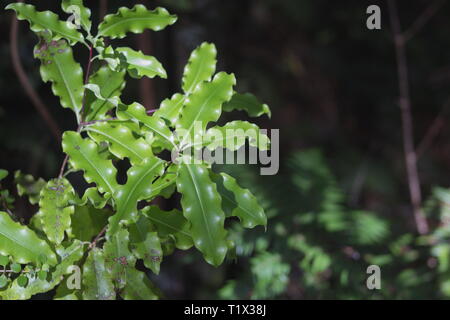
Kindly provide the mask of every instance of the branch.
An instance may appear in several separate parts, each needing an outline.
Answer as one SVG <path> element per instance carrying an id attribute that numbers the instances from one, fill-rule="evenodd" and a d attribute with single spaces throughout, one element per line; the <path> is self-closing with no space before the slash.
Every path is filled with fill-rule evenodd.
<path id="1" fill-rule="evenodd" d="M 89 247 L 89 249 L 91 249 L 95 247 L 97 243 L 100 239 L 105 233 L 107 229 L 108 225 L 106 225 L 101 231 L 90 244 Z"/>
<path id="2" fill-rule="evenodd" d="M 444 104 L 441 110 L 432 123 L 426 133 L 422 140 L 419 144 L 416 150 L 418 160 L 421 156 L 432 143 L 434 139 L 439 133 L 441 129 L 445 123 L 445 114 L 450 103 L 450 98 Z"/>
<path id="3" fill-rule="evenodd" d="M 393 30 L 397 65 L 399 93 L 400 93 L 399 104 L 401 110 L 402 132 L 405 163 L 407 172 L 408 184 L 413 212 L 417 230 L 420 234 L 424 234 L 428 233 L 429 227 L 421 208 L 422 204 L 422 200 L 420 182 L 417 167 L 417 157 L 414 146 L 413 129 L 408 74 L 408 70 L 405 49 L 405 39 L 401 32 L 401 28 L 396 5 L 394 0 L 388 0 L 391 25 Z"/>
<path id="4" fill-rule="evenodd" d="M 116 117 L 111 117 L 113 118 L 102 119 L 89 121 L 85 122 L 81 122 L 80 125 L 83 126 L 87 126 L 95 124 L 101 122 L 109 122 L 116 121 L 119 119 Z M 146 113 L 150 115 L 151 114 L 158 110 L 156 109 L 151 109 L 146 111 Z"/>
<path id="5" fill-rule="evenodd" d="M 33 105 L 47 125 L 55 139 L 59 144 L 61 141 L 61 130 L 43 102 L 31 84 L 25 72 L 21 63 L 20 58 L 18 51 L 18 36 L 19 24 L 17 19 L 13 16 L 11 25 L 10 36 L 10 51 L 14 70 L 26 94 L 30 99 Z"/>
<path id="6" fill-rule="evenodd" d="M 436 0 L 430 5 L 428 7 L 414 22 L 403 34 L 404 40 L 406 42 L 410 40 L 417 33 L 421 30 L 424 26 L 435 14 L 438 10 L 445 2 L 445 0 Z"/>

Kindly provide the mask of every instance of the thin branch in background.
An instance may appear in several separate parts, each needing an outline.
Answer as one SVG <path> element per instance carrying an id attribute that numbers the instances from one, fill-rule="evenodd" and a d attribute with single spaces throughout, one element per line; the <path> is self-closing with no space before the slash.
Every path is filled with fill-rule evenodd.
<path id="1" fill-rule="evenodd" d="M 437 0 L 427 7 L 427 8 L 414 22 L 408 29 L 403 32 L 403 37 L 405 42 L 409 41 L 410 39 L 414 37 L 435 14 L 443 5 L 445 2 L 445 0 Z"/>
<path id="2" fill-rule="evenodd" d="M 107 0 L 100 0 L 99 13 L 99 21 L 102 21 L 104 17 L 107 13 Z"/>
<path id="3" fill-rule="evenodd" d="M 417 157 L 414 146 L 413 127 L 409 87 L 408 70 L 405 49 L 405 39 L 402 33 L 395 0 L 388 0 L 390 20 L 394 36 L 394 42 L 397 64 L 398 80 L 399 92 L 400 96 L 399 101 L 399 105 L 401 110 L 402 132 L 403 144 L 406 168 L 407 172 L 408 184 L 413 212 L 417 230 L 421 234 L 426 234 L 429 230 L 428 223 L 422 211 L 422 199 L 420 182 L 417 167 Z"/>
<path id="4" fill-rule="evenodd" d="M 17 19 L 13 16 L 11 25 L 10 36 L 10 49 L 13 66 L 15 72 L 18 77 L 21 84 L 26 94 L 30 99 L 33 105 L 47 125 L 58 144 L 61 142 L 61 131 L 57 123 L 48 110 L 46 106 L 41 99 L 31 84 L 26 74 L 20 61 L 20 56 L 18 50 L 18 39 L 19 23 Z"/>
<path id="5" fill-rule="evenodd" d="M 425 135 L 419 144 L 416 150 L 418 160 L 431 145 L 433 141 L 439 133 L 444 126 L 445 122 L 445 118 L 446 112 L 450 104 L 450 99 L 447 99 L 438 115 L 436 117 L 430 126 Z"/>

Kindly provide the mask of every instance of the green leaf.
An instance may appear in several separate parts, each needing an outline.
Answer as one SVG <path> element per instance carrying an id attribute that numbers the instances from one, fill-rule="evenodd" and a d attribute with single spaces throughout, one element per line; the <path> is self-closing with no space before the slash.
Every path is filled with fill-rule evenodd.
<path id="1" fill-rule="evenodd" d="M 106 225 L 108 219 L 110 215 L 110 211 L 105 209 L 97 209 L 88 205 L 83 206 L 76 206 L 74 215 L 72 217 L 71 236 L 82 241 L 92 241 L 93 237 L 99 234 Z"/>
<path id="2" fill-rule="evenodd" d="M 270 119 L 271 113 L 270 109 L 268 105 L 260 103 L 255 96 L 249 93 L 241 94 L 235 93 L 229 102 L 228 102 L 223 105 L 223 110 L 227 112 L 234 111 L 232 110 L 246 111 L 249 116 L 254 117 L 258 117 L 266 113 Z"/>
<path id="3" fill-rule="evenodd" d="M 41 214 L 40 217 L 42 223 L 42 227 L 48 238 L 52 242 L 59 245 L 64 239 L 65 231 L 70 228 L 71 222 L 71 216 L 74 212 L 74 206 L 68 203 L 73 200 L 75 196 L 75 191 L 67 179 L 53 179 L 48 182 L 45 188 L 41 189 L 39 205 Z"/>
<path id="4" fill-rule="evenodd" d="M 9 264 L 9 260 L 8 256 L 6 256 L 0 255 L 0 266 L 5 267 Z"/>
<path id="5" fill-rule="evenodd" d="M 28 196 L 29 202 L 32 204 L 36 204 L 39 202 L 40 194 L 41 190 L 45 187 L 46 181 L 41 178 L 35 180 L 33 176 L 29 174 L 24 174 L 19 170 L 15 172 L 14 179 L 15 184 L 16 182 L 17 190 L 20 197 L 24 195 Z"/>
<path id="6" fill-rule="evenodd" d="M 144 130 L 148 131 L 156 135 L 160 139 L 164 146 L 170 150 L 174 147 L 176 147 L 174 143 L 174 137 L 170 129 L 166 125 L 164 121 L 156 116 L 151 116 L 147 115 L 145 108 L 141 105 L 137 103 L 133 103 L 132 105 L 126 106 L 123 105 L 118 108 L 117 114 L 118 118 L 122 120 L 129 120 L 136 121 L 142 124 Z"/>
<path id="7" fill-rule="evenodd" d="M 146 55 L 139 51 L 132 50 L 131 48 L 125 47 L 120 47 L 115 50 L 119 53 L 123 55 L 126 61 L 127 65 L 127 69 L 130 75 L 134 78 L 140 78 L 144 76 L 151 78 L 157 76 L 166 80 L 167 76 L 166 72 L 161 64 L 155 57 Z"/>
<path id="8" fill-rule="evenodd" d="M 93 92 L 89 91 L 86 94 L 86 110 L 85 108 L 86 115 L 85 120 L 89 121 L 107 118 L 106 117 L 106 113 L 115 107 L 109 100 L 110 99 L 117 100 L 125 86 L 125 71 L 113 71 L 107 66 L 101 66 L 96 73 L 94 73 L 90 78 L 88 83 L 96 85 L 100 88 L 100 95 L 105 99 L 98 99 Z"/>
<path id="9" fill-rule="evenodd" d="M 203 254 L 207 262 L 215 266 L 220 265 L 223 261 L 227 252 L 226 233 L 224 226 L 225 215 L 221 206 L 221 198 L 217 191 L 216 186 L 211 180 L 209 176 L 208 169 L 205 165 L 195 165 L 182 163 L 179 167 L 179 173 L 177 179 L 177 189 L 182 195 L 181 203 L 183 208 L 183 214 L 187 220 L 191 223 L 191 235 L 194 240 L 194 244 Z"/>
<path id="10" fill-rule="evenodd" d="M 250 146 L 256 147 L 262 150 L 267 150 L 270 145 L 270 141 L 267 135 L 263 134 L 258 126 L 250 122 L 237 120 L 237 121 L 228 122 L 223 126 L 216 126 L 208 129 L 204 137 L 203 138 L 202 145 L 207 147 L 208 149 L 213 150 L 220 147 L 235 151 L 244 146 L 246 141 L 248 140 Z M 196 146 L 195 141 L 193 146 Z"/>
<path id="11" fill-rule="evenodd" d="M 112 123 L 105 122 L 101 122 L 94 125 L 91 125 L 86 128 L 91 138 L 98 143 L 105 141 L 109 143 L 109 149 L 111 153 L 120 159 L 124 159 L 126 156 L 130 161 L 134 165 L 141 163 L 145 159 L 153 156 L 151 146 L 142 138 L 136 138 L 128 127 L 121 125 L 116 125 Z"/>
<path id="12" fill-rule="evenodd" d="M 94 247 L 90 252 L 86 261 L 83 267 L 83 284 L 84 288 L 83 293 L 83 299 L 88 300 L 114 300 L 116 295 L 114 289 L 112 279 L 106 268 L 105 258 L 102 250 Z"/>
<path id="13" fill-rule="evenodd" d="M 121 294 L 122 298 L 126 300 L 155 300 L 159 298 L 159 292 L 150 281 L 144 273 L 133 268 L 128 268 L 126 271 L 127 278 L 127 282 Z"/>
<path id="14" fill-rule="evenodd" d="M 115 97 L 107 98 L 102 96 L 100 87 L 96 84 L 88 84 L 84 85 L 84 88 L 87 89 L 93 93 L 96 99 L 102 101 L 106 102 L 110 104 L 114 107 L 116 107 L 119 105 L 120 101 L 121 100 L 117 97 Z"/>
<path id="15" fill-rule="evenodd" d="M 84 246 L 80 241 L 75 241 L 67 248 L 60 247 L 56 250 L 59 256 L 59 263 L 56 267 L 55 271 L 52 272 L 50 281 L 49 282 L 39 279 L 39 277 L 33 277 L 28 279 L 29 283 L 25 288 L 21 287 L 17 282 L 17 280 L 14 280 L 9 288 L 3 292 L 0 291 L 0 297 L 6 300 L 21 300 L 30 299 L 33 295 L 51 290 L 64 279 L 64 275 L 68 274 L 68 268 L 73 265 L 82 258 L 84 250 Z"/>
<path id="16" fill-rule="evenodd" d="M 247 228 L 252 228 L 258 225 L 267 226 L 267 218 L 262 207 L 259 205 L 257 200 L 253 194 L 247 189 L 242 188 L 237 184 L 236 179 L 225 173 L 221 173 L 222 181 L 224 188 L 230 192 L 233 196 L 231 199 L 229 194 L 221 193 L 222 199 L 225 198 L 229 201 L 234 204 L 235 207 L 232 212 L 231 215 L 239 218 L 243 226 Z"/>
<path id="17" fill-rule="evenodd" d="M 110 236 L 104 245 L 104 253 L 106 269 L 111 278 L 116 289 L 120 289 L 124 287 L 127 281 L 127 269 L 134 268 L 136 260 L 129 249 L 129 233 L 125 228 L 120 228 L 119 230 Z"/>
<path id="18" fill-rule="evenodd" d="M 40 255 L 46 255 L 49 264 L 55 265 L 57 261 L 55 254 L 47 243 L 43 240 L 39 239 L 33 231 L 28 228 L 17 223 L 12 220 L 6 212 L 0 212 L 0 254 L 11 256 L 13 261 L 23 264 L 30 263 L 38 264 Z"/>
<path id="19" fill-rule="evenodd" d="M 97 187 L 100 192 L 107 192 L 112 195 L 118 186 L 116 179 L 116 175 L 117 171 L 110 160 L 105 160 L 99 156 L 98 146 L 91 139 L 83 139 L 79 133 L 71 131 L 66 131 L 63 136 L 63 149 L 70 157 L 69 162 L 75 170 L 83 170 L 85 179 L 89 183 L 96 183 Z"/>
<path id="20" fill-rule="evenodd" d="M 22 268 L 20 264 L 16 263 L 12 263 L 10 267 L 11 267 L 12 272 L 16 273 L 20 273 L 22 270 Z"/>
<path id="21" fill-rule="evenodd" d="M 79 17 L 75 17 L 75 18 L 80 20 L 78 21 L 85 31 L 90 32 L 91 26 L 91 22 L 90 18 L 91 14 L 91 10 L 83 5 L 83 0 L 63 0 L 61 6 L 62 4 L 62 7 L 63 11 L 69 14 L 78 14 L 79 12 Z M 74 21 L 77 22 L 77 20 Z"/>
<path id="22" fill-rule="evenodd" d="M 214 44 L 211 44 L 204 42 L 192 52 L 187 65 L 185 66 L 182 82 L 183 83 L 182 87 L 185 93 L 189 94 L 197 88 L 201 88 L 198 85 L 204 81 L 210 81 L 215 72 L 217 59 L 216 59 L 217 51 Z"/>
<path id="23" fill-rule="evenodd" d="M 3 169 L 0 169 L 0 181 L 4 179 L 4 178 L 8 176 L 8 171 Z"/>
<path id="24" fill-rule="evenodd" d="M 133 252 L 138 259 L 142 259 L 146 267 L 152 270 L 155 274 L 159 274 L 163 253 L 162 250 L 160 240 L 156 232 L 153 231 L 153 227 L 149 219 L 144 216 L 140 216 L 137 222 L 131 225 L 129 229 L 130 235 L 131 245 L 133 249 Z"/>
<path id="25" fill-rule="evenodd" d="M 58 15 L 50 11 L 45 11 L 41 12 L 37 11 L 33 5 L 21 3 L 11 3 L 6 8 L 7 10 L 11 9 L 15 11 L 19 20 L 27 20 L 30 24 L 30 29 L 37 33 L 48 30 L 52 33 L 52 39 L 57 40 L 63 38 L 67 39 L 72 44 L 79 42 L 85 43 L 83 35 L 74 29 L 71 24 L 65 21 L 60 21 Z"/>
<path id="26" fill-rule="evenodd" d="M 0 289 L 4 288 L 5 287 L 6 287 L 9 282 L 9 278 L 7 278 L 4 274 L 0 276 Z"/>
<path id="27" fill-rule="evenodd" d="M 65 108 L 69 108 L 75 112 L 78 118 L 82 105 L 82 101 L 84 92 L 83 81 L 83 72 L 81 66 L 74 59 L 72 49 L 64 40 L 48 42 L 41 38 L 41 42 L 36 45 L 34 53 L 36 58 L 41 60 L 40 74 L 44 82 L 52 82 L 52 92 L 60 98 L 61 105 Z"/>
<path id="28" fill-rule="evenodd" d="M 91 187 L 86 190 L 81 200 L 79 198 L 75 200 L 75 204 L 78 206 L 86 206 L 86 204 L 90 203 L 94 208 L 99 209 L 104 208 L 106 204 L 110 198 L 110 195 L 100 195 L 96 187 Z"/>
<path id="29" fill-rule="evenodd" d="M 179 120 L 181 109 L 182 109 L 186 99 L 186 96 L 176 93 L 170 98 L 164 100 L 161 104 L 159 108 L 153 115 L 160 118 L 163 118 L 169 121 L 172 127 L 176 126 Z"/>
<path id="30" fill-rule="evenodd" d="M 189 223 L 180 211 L 176 209 L 169 211 L 162 211 L 159 207 L 155 206 L 150 206 L 143 209 L 143 212 L 156 228 L 158 234 L 161 238 L 165 238 L 169 236 L 173 236 L 175 240 L 175 244 L 178 249 L 186 250 L 192 247 L 193 243 L 192 238 L 189 231 L 190 227 Z"/>
<path id="31" fill-rule="evenodd" d="M 127 32 L 137 33 L 141 33 L 146 29 L 150 29 L 156 31 L 162 30 L 168 25 L 174 24 L 178 18 L 174 15 L 170 15 L 166 9 L 159 7 L 154 10 L 148 10 L 144 5 L 138 4 L 131 9 L 124 7 L 119 8 L 118 13 L 105 16 L 104 21 L 99 26 L 99 36 L 104 36 L 112 38 L 124 38 Z"/>
<path id="32" fill-rule="evenodd" d="M 153 191 L 153 182 L 155 179 L 163 174 L 164 166 L 164 161 L 155 157 L 144 159 L 142 164 L 131 167 L 127 173 L 128 177 L 125 185 L 119 187 L 117 192 L 114 195 L 117 208 L 117 212 L 109 220 L 109 226 L 107 234 L 107 237 L 114 234 L 118 229 L 120 222 L 128 223 L 136 221 L 138 212 L 137 209 L 137 202 L 143 199 L 149 199 Z"/>
<path id="33" fill-rule="evenodd" d="M 179 137 L 183 137 L 181 145 L 189 139 L 192 139 L 192 135 L 194 130 L 196 135 L 203 135 L 209 122 L 218 120 L 221 114 L 221 105 L 230 99 L 233 91 L 233 87 L 235 84 L 235 76 L 222 72 L 217 74 L 211 82 L 203 82 L 189 97 L 186 101 L 185 106 L 182 111 L 181 118 L 177 126 L 177 133 Z"/>

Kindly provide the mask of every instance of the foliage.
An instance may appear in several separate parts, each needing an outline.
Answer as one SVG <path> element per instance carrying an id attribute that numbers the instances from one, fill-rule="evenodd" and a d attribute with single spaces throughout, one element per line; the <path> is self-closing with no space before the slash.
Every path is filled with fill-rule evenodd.
<path id="1" fill-rule="evenodd" d="M 242 225 L 236 225 L 230 230 L 231 237 L 236 243 L 236 253 L 241 263 L 240 271 L 230 270 L 238 276 L 226 282 L 219 292 L 219 297 L 228 299 L 297 298 L 315 299 L 319 298 L 334 299 L 392 299 L 447 298 L 449 294 L 449 268 L 450 248 L 448 242 L 449 231 L 448 225 L 450 190 L 437 187 L 425 206 L 429 219 L 437 219 L 438 225 L 429 236 L 419 236 L 399 229 L 394 219 L 370 212 L 350 209 L 346 202 L 346 197 L 334 177 L 322 153 L 316 149 L 294 153 L 287 161 L 289 167 L 268 184 L 250 170 L 235 166 L 228 169 L 235 175 L 243 177 L 258 197 L 264 199 L 262 204 L 269 217 L 270 225 L 267 233 L 245 233 Z M 382 290 L 367 290 L 366 285 L 366 268 L 373 263 L 381 267 Z M 292 212 L 291 216 L 284 213 Z"/>
<path id="2" fill-rule="evenodd" d="M 147 29 L 158 31 L 174 23 L 177 17 L 161 7 L 150 11 L 143 5 L 119 9 L 117 13 L 105 16 L 94 36 L 89 10 L 81 0 L 63 0 L 62 10 L 71 15 L 74 6 L 78 7 L 80 16 L 75 17 L 75 23 L 60 20 L 58 15 L 49 11 L 39 12 L 31 5 L 16 2 L 5 7 L 15 11 L 19 20 L 27 20 L 39 39 L 33 53 L 41 62 L 40 73 L 43 81 L 51 83 L 53 93 L 59 98 L 61 106 L 74 112 L 79 129 L 63 133 L 62 143 L 69 169 L 65 172 L 66 160 L 62 166 L 61 175 L 47 182 L 16 171 L 15 178 L 19 195 L 26 195 L 31 204 L 39 204 L 39 209 L 26 226 L 14 219 L 11 195 L 2 192 L 6 212 L 0 212 L 0 242 L 1 264 L 5 269 L 0 278 L 0 298 L 5 299 L 30 299 L 33 295 L 57 288 L 55 299 L 156 299 L 162 295 L 146 275 L 150 270 L 158 275 L 164 255 L 171 254 L 170 246 L 185 250 L 193 246 L 201 252 L 208 263 L 218 267 L 234 247 L 224 223 L 229 216 L 237 216 L 244 227 L 266 226 L 267 220 L 264 211 L 250 191 L 242 188 L 232 176 L 212 172 L 211 164 L 205 161 L 195 162 L 187 152 L 205 147 L 211 142 L 212 130 L 222 130 L 227 126 L 245 130 L 250 127 L 256 130 L 256 134 L 245 135 L 252 145 L 265 149 L 270 141 L 255 125 L 239 120 L 220 127 L 210 126 L 219 120 L 224 104 L 224 111 L 245 110 L 252 116 L 270 114 L 270 110 L 249 94 L 243 95 L 234 92 L 235 75 L 224 72 L 216 73 L 216 49 L 213 44 L 203 43 L 193 51 L 184 70 L 182 84 L 183 93 L 177 93 L 162 102 L 161 107 L 152 115 L 139 103 L 124 104 L 119 97 L 126 83 L 125 74 L 135 78 L 152 77 L 167 78 L 167 73 L 157 59 L 127 47 L 105 46 L 107 41 L 125 37 L 129 33 L 140 33 Z M 164 211 L 150 203 L 159 196 L 170 197 L 176 192 L 181 195 L 181 210 Z M 65 285 L 73 264 L 82 268 L 82 288 L 71 289 Z M 73 49 L 80 43 L 89 49 L 90 57 L 85 72 L 74 58 Z M 70 173 L 81 170 L 90 188 L 76 191 L 70 180 Z M 124 158 L 130 162 L 125 183 L 119 183 L 120 168 L 117 163 Z M 200 145 L 191 142 L 194 136 L 205 137 Z M 210 148 L 225 147 L 226 139 Z M 146 269 L 144 273 L 138 265 L 141 260 Z M 166 152 L 177 156 L 167 160 Z M 6 171 L 0 171 L 0 179 L 6 176 Z"/>

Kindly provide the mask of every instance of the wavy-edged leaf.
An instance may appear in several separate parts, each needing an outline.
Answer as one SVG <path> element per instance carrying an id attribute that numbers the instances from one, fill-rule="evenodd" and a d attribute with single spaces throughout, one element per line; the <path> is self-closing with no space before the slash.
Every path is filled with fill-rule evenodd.
<path id="1" fill-rule="evenodd" d="M 218 185 L 221 183 L 225 189 L 231 193 L 221 193 L 222 199 L 227 198 L 225 199 L 234 205 L 231 215 L 239 218 L 243 226 L 247 228 L 252 228 L 259 225 L 263 226 L 267 226 L 267 218 L 262 207 L 259 204 L 255 196 L 250 191 L 239 186 L 235 178 L 225 173 L 220 173 L 219 179 L 214 179 Z"/>
<path id="2" fill-rule="evenodd" d="M 71 236 L 82 241 L 92 241 L 92 239 L 100 233 L 102 229 L 106 226 L 108 218 L 111 214 L 110 210 L 102 209 L 97 209 L 89 205 L 82 206 L 75 206 L 75 212 L 72 217 L 72 222 L 70 232 Z"/>
<path id="3" fill-rule="evenodd" d="M 48 41 L 41 39 L 41 42 L 36 45 L 34 53 L 36 58 L 41 60 L 40 74 L 44 82 L 52 82 L 52 92 L 60 98 L 61 105 L 65 108 L 69 108 L 75 112 L 78 117 L 81 109 L 84 90 L 83 83 L 83 72 L 81 66 L 74 59 L 71 47 L 63 40 L 46 42 Z"/>
<path id="4" fill-rule="evenodd" d="M 223 105 L 223 111 L 229 112 L 234 110 L 245 111 L 249 116 L 254 117 L 258 117 L 266 113 L 270 119 L 271 115 L 271 111 L 268 105 L 260 102 L 258 100 L 255 96 L 249 93 L 242 94 L 236 93 L 232 96 L 231 100 Z"/>
<path id="5" fill-rule="evenodd" d="M 122 292 L 121 293 L 121 297 L 126 300 L 154 300 L 158 299 L 160 295 L 159 291 L 148 278 L 144 273 L 134 268 L 128 268 L 126 272 L 127 274 L 127 282 Z"/>
<path id="6" fill-rule="evenodd" d="M 195 90 L 199 84 L 205 81 L 210 81 L 215 72 L 216 68 L 216 61 L 217 51 L 215 46 L 216 45 L 204 42 L 191 53 L 188 63 L 185 67 L 182 82 L 182 87 L 185 93 L 189 94 Z"/>
<path id="7" fill-rule="evenodd" d="M 221 206 L 221 198 L 217 191 L 216 186 L 211 180 L 209 176 L 208 169 L 205 165 L 196 165 L 183 163 L 179 165 L 179 170 L 177 180 L 177 189 L 182 195 L 181 203 L 183 208 L 183 214 L 187 220 L 191 223 L 191 235 L 194 240 L 194 246 L 202 252 L 207 262 L 215 266 L 220 265 L 223 261 L 227 252 L 226 233 L 224 226 L 225 215 Z"/>
<path id="8" fill-rule="evenodd" d="M 76 205 L 82 207 L 82 206 L 86 206 L 88 203 L 94 207 L 94 208 L 99 209 L 104 208 L 111 196 L 110 194 L 105 194 L 101 195 L 98 191 L 96 187 L 93 187 L 86 189 L 82 198 L 78 198 L 74 201 Z"/>
<path id="9" fill-rule="evenodd" d="M 152 222 L 156 229 L 158 234 L 161 238 L 165 238 L 171 235 L 175 240 L 175 244 L 177 248 L 182 250 L 186 250 L 192 247 L 193 243 L 192 238 L 189 231 L 190 227 L 189 223 L 180 211 L 176 209 L 169 211 L 162 211 L 159 207 L 155 206 L 150 206 L 143 209 L 143 212 L 148 219 Z"/>
<path id="10" fill-rule="evenodd" d="M 12 257 L 13 261 L 22 264 L 30 263 L 37 264 L 39 263 L 39 257 L 43 256 L 47 257 L 47 263 L 54 266 L 57 262 L 56 255 L 45 241 L 40 239 L 34 232 L 25 226 L 13 221 L 7 213 L 0 211 L 0 254 L 4 255 L 8 255 Z"/>
<path id="11" fill-rule="evenodd" d="M 60 21 L 58 15 L 50 11 L 46 11 L 40 12 L 36 10 L 35 6 L 22 3 L 12 3 L 7 6 L 6 9 L 11 9 L 15 11 L 19 20 L 27 20 L 30 24 L 30 29 L 37 33 L 48 30 L 52 33 L 52 39 L 57 40 L 63 38 L 67 39 L 72 44 L 79 42 L 84 42 L 84 36 L 71 26 L 71 24 L 65 21 Z"/>
<path id="12" fill-rule="evenodd" d="M 152 224 L 148 218 L 142 215 L 141 215 L 136 223 L 132 224 L 129 228 L 131 245 L 133 249 L 132 250 L 136 257 L 143 260 L 145 266 L 150 269 L 156 274 L 159 274 L 161 261 L 162 261 L 163 253 L 161 246 L 160 240 Z"/>
<path id="13" fill-rule="evenodd" d="M 203 139 L 203 145 L 212 150 L 220 147 L 235 151 L 244 145 L 247 139 L 249 141 L 249 145 L 260 149 L 261 150 L 267 150 L 270 145 L 270 141 L 267 135 L 262 133 L 260 128 L 256 125 L 250 122 L 237 120 L 237 121 L 228 122 L 223 126 L 216 126 L 208 129 Z"/>
<path id="14" fill-rule="evenodd" d="M 179 120 L 181 110 L 183 106 L 187 96 L 177 93 L 170 98 L 165 99 L 161 104 L 157 111 L 153 115 L 157 117 L 163 118 L 169 121 L 172 127 L 175 127 Z"/>
<path id="15" fill-rule="evenodd" d="M 85 87 L 83 88 L 87 89 L 92 92 L 97 100 L 103 101 L 109 103 L 115 107 L 119 106 L 120 100 L 118 97 L 107 98 L 102 96 L 100 87 L 96 84 L 87 84 L 83 86 Z"/>
<path id="16" fill-rule="evenodd" d="M 130 48 L 126 47 L 120 47 L 115 50 L 119 53 L 123 55 L 126 61 L 127 65 L 127 69 L 130 76 L 134 78 L 140 78 L 144 76 L 151 78 L 153 78 L 156 76 L 166 79 L 167 75 L 162 65 L 155 57 L 146 55 L 140 51 L 136 51 Z"/>
<path id="17" fill-rule="evenodd" d="M 142 138 L 136 138 L 128 127 L 121 125 L 116 125 L 112 123 L 104 122 L 100 122 L 96 124 L 91 125 L 86 128 L 91 138 L 98 143 L 105 141 L 109 143 L 109 149 L 111 153 L 120 159 L 128 158 L 133 165 L 139 164 L 145 159 L 153 156 L 151 146 Z"/>
<path id="18" fill-rule="evenodd" d="M 36 180 L 33 176 L 29 174 L 24 174 L 19 170 L 14 173 L 14 181 L 16 185 L 19 196 L 27 195 L 28 199 L 31 204 L 37 204 L 39 201 L 39 195 L 41 191 L 46 185 L 46 181 L 41 178 Z"/>
<path id="19" fill-rule="evenodd" d="M 84 244 L 76 240 L 67 248 L 62 247 L 56 250 L 59 256 L 59 263 L 51 274 L 51 278 L 50 281 L 42 280 L 38 277 L 28 277 L 28 283 L 26 287 L 19 286 L 17 279 L 13 281 L 10 287 L 4 291 L 0 291 L 0 297 L 6 300 L 24 300 L 29 299 L 36 294 L 50 291 L 64 279 L 64 275 L 67 275 L 69 272 L 68 268 L 78 262 L 82 258 L 84 251 Z"/>
<path id="20" fill-rule="evenodd" d="M 89 139 L 83 139 L 79 133 L 71 131 L 66 131 L 63 136 L 63 141 L 62 143 L 64 152 L 68 154 L 70 163 L 75 170 L 83 170 L 85 179 L 89 183 L 96 183 L 99 191 L 103 193 L 107 192 L 112 195 L 118 186 L 116 179 L 116 175 L 117 171 L 110 160 L 106 160 L 100 157 L 97 144 Z"/>
<path id="21" fill-rule="evenodd" d="M 91 26 L 91 22 L 90 18 L 91 14 L 91 10 L 83 5 L 83 0 L 63 0 L 61 4 L 63 11 L 69 14 L 79 14 L 79 17 L 75 17 L 75 18 L 80 20 L 78 21 L 85 31 L 90 32 Z"/>
<path id="22" fill-rule="evenodd" d="M 176 22 L 177 18 L 175 15 L 170 15 L 166 9 L 159 7 L 153 10 L 148 10 L 144 5 L 138 4 L 132 8 L 120 7 L 117 13 L 105 16 L 103 21 L 99 26 L 99 36 L 104 36 L 112 38 L 124 38 L 127 32 L 131 32 L 136 34 L 141 33 L 146 29 L 150 29 L 156 31 L 162 30 L 167 26 Z"/>
<path id="23" fill-rule="evenodd" d="M 124 287 L 127 282 L 127 270 L 135 266 L 136 259 L 129 250 L 129 232 L 123 228 L 118 228 L 120 229 L 113 234 L 112 233 L 104 245 L 104 253 L 106 269 L 112 279 L 115 289 L 120 289 Z"/>
<path id="24" fill-rule="evenodd" d="M 42 224 L 42 228 L 50 241 L 58 245 L 64 240 L 65 231 L 69 229 L 71 224 L 71 216 L 74 212 L 74 206 L 69 203 L 75 198 L 75 191 L 67 179 L 58 179 L 58 178 L 49 181 L 45 187 L 41 190 L 40 195 L 39 208 L 40 206 L 40 217 Z"/>
<path id="25" fill-rule="evenodd" d="M 99 94 L 105 99 L 98 99 L 93 92 L 89 91 L 86 94 L 86 110 L 85 108 L 86 115 L 85 119 L 88 121 L 102 119 L 106 118 L 106 113 L 114 107 L 114 104 L 109 101 L 110 99 L 117 100 L 125 86 L 125 71 L 116 71 L 112 70 L 107 66 L 102 66 L 89 78 L 89 83 L 99 86 L 100 91 Z"/>
<path id="26" fill-rule="evenodd" d="M 177 132 L 180 137 L 183 137 L 182 144 L 192 138 L 193 133 L 200 136 L 204 134 L 207 124 L 212 121 L 217 121 L 221 114 L 221 108 L 222 104 L 231 98 L 233 91 L 233 86 L 237 83 L 233 74 L 228 74 L 224 72 L 219 72 L 211 82 L 204 82 L 200 84 L 198 89 L 193 92 L 186 101 L 185 106 L 182 111 L 180 120 L 177 125 Z"/>
<path id="27" fill-rule="evenodd" d="M 106 264 L 103 251 L 97 248 L 93 248 L 90 252 L 86 261 L 83 267 L 83 299 L 88 300 L 114 300 L 116 296 L 112 279 L 106 268 Z"/>
<path id="28" fill-rule="evenodd" d="M 143 199 L 147 199 L 152 195 L 153 187 L 153 183 L 155 179 L 163 174 L 164 170 L 164 161 L 155 157 L 145 159 L 140 165 L 132 166 L 127 173 L 127 183 L 124 185 L 119 187 L 117 192 L 114 195 L 117 211 L 109 220 L 109 227 L 106 235 L 108 237 L 115 234 L 119 227 L 119 223 L 123 221 L 125 223 L 135 222 L 138 214 L 137 206 L 137 202 Z"/>
<path id="29" fill-rule="evenodd" d="M 152 133 L 157 137 L 158 137 L 163 145 L 170 150 L 175 146 L 174 141 L 174 137 L 170 129 L 168 128 L 163 120 L 156 116 L 151 116 L 147 115 L 145 108 L 141 105 L 137 103 L 134 103 L 126 107 L 125 105 L 119 106 L 117 113 L 118 118 L 122 120 L 130 120 L 141 123 L 143 127 L 143 129 Z"/>

